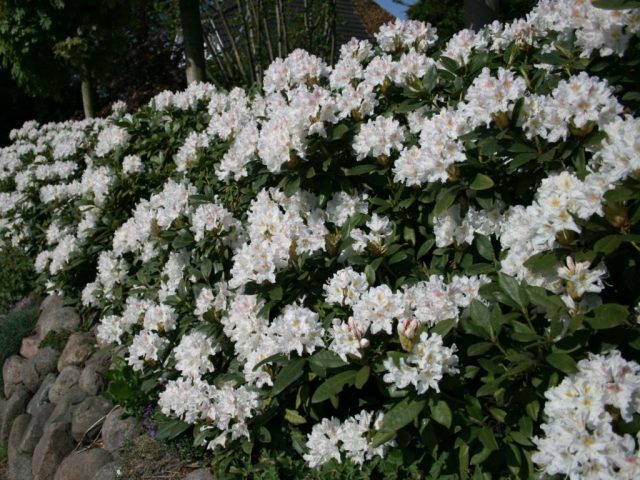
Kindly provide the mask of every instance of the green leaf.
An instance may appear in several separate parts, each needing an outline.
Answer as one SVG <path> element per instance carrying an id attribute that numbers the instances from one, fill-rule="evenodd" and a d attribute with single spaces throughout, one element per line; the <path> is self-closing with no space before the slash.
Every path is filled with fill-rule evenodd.
<path id="1" fill-rule="evenodd" d="M 575 361 L 569 354 L 561 352 L 554 352 L 547 355 L 546 360 L 550 365 L 563 372 L 568 374 L 575 373 L 578 371 L 577 365 Z"/>
<path id="2" fill-rule="evenodd" d="M 338 140 L 342 138 L 349 130 L 349 128 L 346 124 L 342 123 L 335 126 L 332 133 L 332 140 Z"/>
<path id="3" fill-rule="evenodd" d="M 479 342 L 470 346 L 467 350 L 467 355 L 471 357 L 474 356 L 478 356 L 483 354 L 490 350 L 494 345 L 493 343 L 489 342 Z"/>
<path id="4" fill-rule="evenodd" d="M 486 338 L 493 339 L 494 337 L 494 332 L 491 323 L 491 311 L 483 303 L 476 299 L 473 299 L 470 306 L 470 313 L 473 323 L 481 329 L 485 334 Z"/>
<path id="5" fill-rule="evenodd" d="M 417 400 L 405 398 L 390 409 L 384 416 L 380 431 L 385 432 L 395 432 L 406 425 L 412 422 L 423 410 L 426 405 L 426 400 Z"/>
<path id="6" fill-rule="evenodd" d="M 608 255 L 612 253 L 619 248 L 622 243 L 623 239 L 623 235 L 608 235 L 598 240 L 595 244 L 593 248 L 595 252 L 602 253 Z"/>
<path id="7" fill-rule="evenodd" d="M 353 384 L 357 374 L 357 370 L 347 370 L 325 380 L 315 391 L 311 400 L 312 403 L 320 403 L 340 393 L 346 384 Z"/>
<path id="8" fill-rule="evenodd" d="M 593 309 L 591 315 L 587 316 L 587 321 L 591 327 L 597 330 L 601 330 L 613 328 L 625 322 L 629 315 L 627 307 L 619 304 L 603 304 Z"/>
<path id="9" fill-rule="evenodd" d="M 320 350 L 312 355 L 309 359 L 309 362 L 316 364 L 324 368 L 338 368 L 347 365 L 338 355 L 331 351 L 327 350 Z"/>
<path id="10" fill-rule="evenodd" d="M 375 280 L 376 276 L 375 271 L 371 264 L 367 264 L 364 271 L 367 281 L 369 284 L 371 286 L 375 284 Z"/>
<path id="11" fill-rule="evenodd" d="M 453 73 L 454 73 L 458 70 L 459 66 L 459 65 L 455 60 L 445 56 L 441 56 L 439 60 L 441 65 L 447 70 Z"/>
<path id="12" fill-rule="evenodd" d="M 451 428 L 452 419 L 453 415 L 451 410 L 448 404 L 443 400 L 439 400 L 435 405 L 431 407 L 431 418 L 435 421 L 447 428 Z"/>
<path id="13" fill-rule="evenodd" d="M 386 443 L 395 437 L 396 433 L 394 430 L 390 432 L 379 432 L 374 435 L 371 441 L 371 447 L 375 448 Z"/>
<path id="14" fill-rule="evenodd" d="M 294 425 L 301 425 L 306 423 L 307 421 L 297 410 L 285 409 L 285 414 L 284 418 L 290 423 Z"/>
<path id="15" fill-rule="evenodd" d="M 566 255 L 566 250 L 557 250 L 545 251 L 532 256 L 524 262 L 524 266 L 535 273 L 543 273 L 552 269 L 556 269 L 559 263 L 563 263 Z"/>
<path id="16" fill-rule="evenodd" d="M 407 254 L 403 251 L 401 250 L 399 251 L 398 251 L 393 255 L 391 257 L 388 261 L 389 265 L 393 265 L 393 264 L 402 262 L 403 261 L 408 258 Z"/>
<path id="17" fill-rule="evenodd" d="M 405 226 L 403 230 L 403 236 L 406 241 L 411 245 L 414 246 L 416 245 L 416 238 L 415 229 L 409 226 Z"/>
<path id="18" fill-rule="evenodd" d="M 273 288 L 272 288 L 269 293 L 269 297 L 271 300 L 278 301 L 282 299 L 283 295 L 283 290 L 281 286 L 277 286 Z"/>
<path id="19" fill-rule="evenodd" d="M 200 266 L 200 270 L 204 279 L 208 280 L 212 270 L 212 262 L 208 258 L 203 260 Z"/>
<path id="20" fill-rule="evenodd" d="M 374 164 L 363 164 L 355 167 L 350 168 L 345 171 L 345 175 L 350 176 L 364 175 L 376 170 L 378 166 Z"/>
<path id="21" fill-rule="evenodd" d="M 525 291 L 520 286 L 519 282 L 514 278 L 499 272 L 498 277 L 499 284 L 504 293 L 512 300 L 522 309 L 524 310 L 528 302 Z"/>
<path id="22" fill-rule="evenodd" d="M 432 212 L 433 216 L 438 216 L 445 212 L 454 202 L 457 196 L 458 188 L 450 188 L 441 190 L 437 197 L 435 205 Z"/>
<path id="23" fill-rule="evenodd" d="M 175 419 L 169 421 L 160 423 L 157 430 L 156 437 L 157 440 L 171 440 L 177 437 L 191 427 L 191 425 L 180 420 Z"/>
<path id="24" fill-rule="evenodd" d="M 458 457 L 459 467 L 459 475 L 461 480 L 466 480 L 468 477 L 469 453 L 469 447 L 466 443 L 462 442 L 462 443 L 459 447 Z"/>
<path id="25" fill-rule="evenodd" d="M 493 180 L 489 176 L 479 173 L 474 178 L 469 187 L 470 189 L 478 191 L 485 190 L 492 188 L 495 184 Z"/>
<path id="26" fill-rule="evenodd" d="M 280 353 L 276 353 L 276 354 L 270 356 L 264 359 L 258 363 L 253 367 L 253 371 L 257 370 L 258 369 L 264 365 L 268 363 L 272 363 L 281 364 L 289 360 L 287 358 L 284 354 Z"/>
<path id="27" fill-rule="evenodd" d="M 307 360 L 303 358 L 297 358 L 299 359 L 294 359 L 284 366 L 276 378 L 274 382 L 271 394 L 273 396 L 277 395 L 283 391 L 302 376 L 304 372 L 304 368 Z"/>
<path id="28" fill-rule="evenodd" d="M 421 245 L 421 246 L 416 255 L 417 259 L 420 259 L 426 255 L 431 249 L 434 245 L 435 244 L 435 240 L 431 239 L 426 241 Z"/>
<path id="29" fill-rule="evenodd" d="M 355 386 L 357 389 L 361 389 L 367 382 L 369 380 L 370 372 L 371 371 L 369 366 L 368 365 L 364 365 L 357 373 L 355 379 Z"/>
<path id="30" fill-rule="evenodd" d="M 485 448 L 491 451 L 494 451 L 498 449 L 498 445 L 493 432 L 491 428 L 485 427 L 480 430 L 479 439 Z"/>
<path id="31" fill-rule="evenodd" d="M 619 10 L 636 8 L 640 7 L 640 1 L 636 0 L 594 0 L 593 5 L 598 8 L 609 10 Z"/>
<path id="32" fill-rule="evenodd" d="M 475 244 L 478 252 L 481 256 L 487 260 L 492 261 L 495 259 L 495 255 L 492 243 L 490 237 L 480 234 L 475 235 Z"/>
<path id="33" fill-rule="evenodd" d="M 442 337 L 446 336 L 453 328 L 457 323 L 456 319 L 447 319 L 438 322 L 431 330 L 431 332 L 439 335 Z"/>

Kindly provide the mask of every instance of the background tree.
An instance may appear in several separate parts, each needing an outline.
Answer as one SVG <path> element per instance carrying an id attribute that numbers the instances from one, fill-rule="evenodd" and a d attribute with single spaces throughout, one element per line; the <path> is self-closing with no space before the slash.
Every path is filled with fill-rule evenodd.
<path id="1" fill-rule="evenodd" d="M 207 52 L 211 60 L 210 73 L 213 81 L 221 86 L 230 87 L 234 85 L 250 86 L 261 83 L 264 70 L 276 57 L 284 57 L 297 48 L 303 48 L 331 63 L 336 59 L 336 25 L 341 21 L 336 14 L 336 0 L 207 0 L 203 9 Z"/>
<path id="2" fill-rule="evenodd" d="M 9 68 L 13 77 L 19 86 L 32 95 L 60 98 L 65 87 L 75 78 L 80 80 L 85 116 L 89 117 L 95 115 L 94 90 L 94 79 L 109 69 L 110 60 L 120 49 L 122 37 L 122 28 L 128 17 L 126 0 L 108 0 L 97 2 L 80 0 L 0 0 L 0 56 L 4 65 Z"/>
<path id="3" fill-rule="evenodd" d="M 188 84 L 197 81 L 204 81 L 206 76 L 206 69 L 204 53 L 204 42 L 199 0 L 179 0 L 179 8 L 186 65 L 186 76 Z"/>
<path id="4" fill-rule="evenodd" d="M 408 6 L 407 14 L 409 18 L 428 22 L 437 27 L 441 43 L 445 42 L 454 34 L 463 28 L 470 27 L 477 29 L 495 19 L 505 22 L 523 16 L 530 11 L 538 0 L 510 0 L 506 1 L 490 0 L 451 0 L 444 2 L 437 0 L 419 0 L 412 5 Z M 398 3 L 405 4 L 404 0 L 393 0 Z"/>

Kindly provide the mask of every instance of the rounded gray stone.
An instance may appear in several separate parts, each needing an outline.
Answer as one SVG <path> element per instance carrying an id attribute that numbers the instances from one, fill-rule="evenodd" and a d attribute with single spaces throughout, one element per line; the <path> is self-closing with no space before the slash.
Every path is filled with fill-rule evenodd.
<path id="1" fill-rule="evenodd" d="M 44 377 L 38 390 L 30 400 L 26 410 L 29 414 L 33 415 L 34 411 L 40 406 L 46 403 L 49 403 L 49 397 L 48 399 L 49 392 L 56 379 L 56 374 L 50 373 Z"/>
<path id="2" fill-rule="evenodd" d="M 20 443 L 19 448 L 22 453 L 32 453 L 36 446 L 44 431 L 45 426 L 54 409 L 53 405 L 49 403 L 46 403 L 35 409 L 23 434 Z"/>
<path id="3" fill-rule="evenodd" d="M 60 422 L 68 424 L 71 423 L 73 414 L 76 407 L 87 397 L 86 393 L 82 392 L 76 385 L 67 392 L 65 394 L 56 405 L 45 426 L 45 430 L 48 425 L 54 422 Z"/>
<path id="4" fill-rule="evenodd" d="M 89 395 L 96 395 L 102 391 L 106 387 L 104 378 L 100 370 L 100 366 L 95 364 L 88 364 L 83 369 L 78 382 L 79 388 Z"/>
<path id="5" fill-rule="evenodd" d="M 4 393 L 6 398 L 10 398 L 19 385 L 22 383 L 22 370 L 25 359 L 17 355 L 13 355 L 4 362 L 2 371 L 4 383 Z"/>
<path id="6" fill-rule="evenodd" d="M 41 375 L 45 375 L 52 372 L 56 372 L 58 359 L 60 355 L 56 350 L 51 347 L 44 347 L 46 348 L 39 349 L 37 354 L 33 357 L 32 361 L 34 362 L 37 372 Z"/>
<path id="7" fill-rule="evenodd" d="M 113 461 L 113 457 L 108 451 L 98 448 L 88 450 L 79 452 L 75 452 L 65 458 L 58 468 L 53 480 L 92 480 L 97 472 L 105 465 Z"/>
<path id="8" fill-rule="evenodd" d="M 81 372 L 80 368 L 74 365 L 70 365 L 61 371 L 59 375 L 49 391 L 49 401 L 54 404 L 57 404 L 64 395 L 74 387 L 77 386 Z"/>
<path id="9" fill-rule="evenodd" d="M 31 416 L 27 414 L 20 414 L 14 421 L 12 425 L 8 441 L 7 449 L 8 457 L 8 462 L 11 463 L 20 452 L 20 445 L 25 432 L 31 419 Z"/>
<path id="10" fill-rule="evenodd" d="M 40 305 L 40 311 L 41 315 L 47 314 L 54 310 L 61 309 L 64 305 L 64 301 L 62 297 L 58 295 L 50 295 L 43 299 Z"/>
<path id="11" fill-rule="evenodd" d="M 84 438 L 89 439 L 95 438 L 100 431 L 100 423 L 113 407 L 112 403 L 108 400 L 102 397 L 96 396 L 92 396 L 87 398 L 77 405 L 72 415 L 72 435 L 75 441 L 79 442 Z"/>
<path id="12" fill-rule="evenodd" d="M 183 480 L 214 480 L 214 478 L 212 474 L 207 470 L 203 468 L 201 468 L 190 473 L 186 476 L 185 476 Z"/>
<path id="13" fill-rule="evenodd" d="M 118 471 L 122 468 L 118 462 L 109 462 L 101 467 L 92 478 L 91 480 L 115 480 L 119 478 L 117 475 Z"/>
<path id="14" fill-rule="evenodd" d="M 63 307 L 55 309 L 47 309 L 40 315 L 35 328 L 36 334 L 43 340 L 50 331 L 60 332 L 72 332 L 76 331 L 80 324 L 80 318 L 76 311 L 71 307 Z"/>
<path id="15" fill-rule="evenodd" d="M 15 419 L 20 415 L 25 412 L 26 406 L 30 397 L 29 393 L 24 386 L 19 386 L 18 388 L 8 400 L 3 409 L 2 422 L 0 426 L 0 444 L 6 445 L 8 441 L 12 425 Z"/>
<path id="16" fill-rule="evenodd" d="M 141 427 L 138 421 L 134 417 L 121 418 L 122 413 L 122 409 L 117 407 L 107 415 L 102 427 L 102 435 L 103 445 L 105 449 L 111 452 L 119 450 L 127 441 L 136 437 L 141 431 Z"/>
<path id="17" fill-rule="evenodd" d="M 32 469 L 32 459 L 30 455 L 20 453 L 12 461 L 8 462 L 8 480 L 33 480 Z"/>
<path id="18" fill-rule="evenodd" d="M 32 466 L 33 480 L 49 480 L 53 479 L 60 464 L 67 455 L 73 450 L 74 446 L 68 423 L 54 422 L 47 427 L 35 448 L 32 458 Z"/>
<path id="19" fill-rule="evenodd" d="M 22 381 L 27 388 L 33 392 L 37 391 L 45 375 L 51 372 L 55 372 L 57 368 L 58 353 L 51 348 L 45 348 L 38 351 L 35 355 L 24 362 L 22 368 Z"/>
<path id="20" fill-rule="evenodd" d="M 92 355 L 95 345 L 95 340 L 92 334 L 88 332 L 76 332 L 71 335 L 68 340 L 63 351 L 58 360 L 57 367 L 60 372 L 66 367 L 70 365 L 75 365 L 79 366 L 84 364 L 84 362 Z"/>

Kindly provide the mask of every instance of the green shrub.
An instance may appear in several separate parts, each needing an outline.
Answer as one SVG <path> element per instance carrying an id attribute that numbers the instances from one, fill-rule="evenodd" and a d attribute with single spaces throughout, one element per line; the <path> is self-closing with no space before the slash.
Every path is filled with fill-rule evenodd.
<path id="1" fill-rule="evenodd" d="M 0 321 L 0 366 L 4 364 L 5 360 L 11 356 L 19 353 L 22 339 L 32 333 L 38 317 L 38 309 L 33 309 L 21 310 L 9 313 L 4 320 Z M 2 371 L 0 369 L 0 385 L 3 385 Z M 4 395 L 1 391 L 0 395 Z"/>
<path id="2" fill-rule="evenodd" d="M 66 344 L 71 333 L 64 331 L 59 332 L 57 331 L 50 331 L 40 343 L 39 347 L 41 348 L 50 347 L 59 352 L 62 352 Z"/>
<path id="3" fill-rule="evenodd" d="M 10 306 L 34 289 L 35 282 L 35 274 L 32 259 L 22 250 L 18 248 L 10 246 L 5 246 L 0 249 L 0 312 L 7 312 Z"/>
<path id="4" fill-rule="evenodd" d="M 428 48 L 436 39 L 429 27 L 402 23 L 383 28 L 378 45 L 350 43 L 330 78 L 326 67 L 300 50 L 267 69 L 263 93 L 221 92 L 209 85 L 193 84 L 183 93 L 161 93 L 148 107 L 103 121 L 23 127 L 1 158 L 16 181 L 16 192 L 8 192 L 5 238 L 36 254 L 35 266 L 48 290 L 82 295 L 83 304 L 100 308 L 99 340 L 128 347 L 126 357 L 115 362 L 108 394 L 131 413 L 154 419 L 156 438 L 170 442 L 191 434 L 194 445 L 213 450 L 214 469 L 224 478 L 252 478 L 264 464 L 263 478 L 413 478 L 519 478 L 558 474 L 591 479 L 590 464 L 614 478 L 633 478 L 640 421 L 640 364 L 632 361 L 640 350 L 638 256 L 640 237 L 640 119 L 631 115 L 640 109 L 638 13 L 610 14 L 579 0 L 543 1 L 529 21 L 481 33 L 461 32 L 443 52 Z M 615 29 L 600 39 L 576 12 Z M 80 139 L 73 149 L 60 148 L 70 137 Z"/>

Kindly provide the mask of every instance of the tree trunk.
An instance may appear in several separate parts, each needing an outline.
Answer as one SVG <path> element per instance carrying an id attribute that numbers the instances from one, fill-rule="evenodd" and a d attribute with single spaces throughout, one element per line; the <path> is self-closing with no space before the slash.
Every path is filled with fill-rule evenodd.
<path id="1" fill-rule="evenodd" d="M 203 34 L 200 15 L 199 4 L 199 0 L 179 0 L 179 7 L 183 38 L 186 63 L 186 72 L 187 84 L 198 81 L 204 81 L 205 77 L 205 65 L 203 41 Z"/>
<path id="2" fill-rule="evenodd" d="M 95 98 L 92 80 L 91 80 L 90 76 L 87 76 L 81 80 L 81 90 L 83 106 L 85 118 L 91 118 L 95 117 L 96 113 L 95 106 Z"/>
<path id="3" fill-rule="evenodd" d="M 464 15 L 465 27 L 471 29 L 478 31 L 483 27 L 491 23 L 498 18 L 499 6 L 499 0 L 464 0 Z"/>

